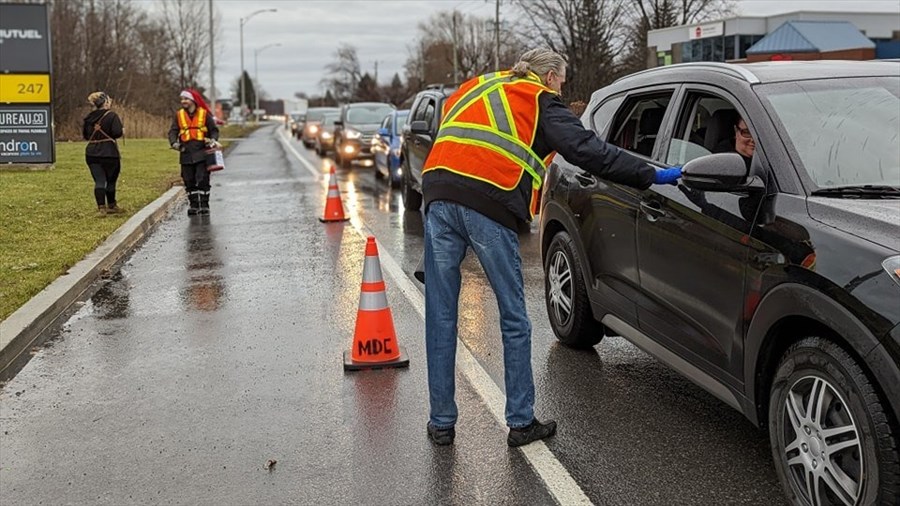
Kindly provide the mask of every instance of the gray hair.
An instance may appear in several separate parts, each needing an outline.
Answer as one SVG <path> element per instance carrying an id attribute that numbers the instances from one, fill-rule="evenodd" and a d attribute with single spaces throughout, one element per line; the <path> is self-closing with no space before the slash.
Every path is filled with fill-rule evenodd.
<path id="1" fill-rule="evenodd" d="M 565 57 L 549 49 L 543 48 L 537 48 L 525 52 L 511 70 L 516 77 L 524 78 L 530 71 L 542 77 L 550 71 L 554 71 L 558 73 L 562 73 L 566 65 Z"/>

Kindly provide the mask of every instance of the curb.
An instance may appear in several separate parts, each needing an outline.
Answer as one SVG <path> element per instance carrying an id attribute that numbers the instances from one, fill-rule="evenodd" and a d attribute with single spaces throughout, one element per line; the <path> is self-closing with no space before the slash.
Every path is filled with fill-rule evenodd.
<path id="1" fill-rule="evenodd" d="M 0 381 L 9 380 L 28 362 L 28 351 L 33 347 L 42 344 L 41 335 L 49 327 L 76 301 L 80 298 L 91 285 L 125 256 L 161 221 L 167 217 L 183 193 L 183 187 L 178 186 L 171 188 L 161 196 L 136 213 L 106 239 L 102 244 L 0 323 Z"/>

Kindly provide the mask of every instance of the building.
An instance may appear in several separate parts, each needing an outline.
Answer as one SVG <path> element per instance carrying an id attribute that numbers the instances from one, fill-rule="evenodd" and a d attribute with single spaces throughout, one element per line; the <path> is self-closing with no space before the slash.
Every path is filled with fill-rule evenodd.
<path id="1" fill-rule="evenodd" d="M 692 25 L 684 25 L 654 30 L 648 32 L 648 67 L 653 67 L 683 62 L 712 61 L 724 62 L 747 61 L 750 48 L 789 22 L 818 22 L 849 23 L 874 44 L 875 58 L 900 58 L 900 12 L 867 13 L 799 11 L 767 17 L 738 17 Z M 815 44 L 808 44 L 807 50 L 814 48 L 820 50 L 804 52 L 822 54 L 821 48 L 815 48 Z M 824 53 L 829 53 L 831 46 L 826 45 Z M 787 54 L 783 52 L 759 54 Z"/>
<path id="2" fill-rule="evenodd" d="M 788 21 L 746 50 L 748 62 L 765 61 L 838 59 L 849 60 L 870 60 L 876 57 L 875 43 L 864 35 L 851 23 L 844 21 Z"/>

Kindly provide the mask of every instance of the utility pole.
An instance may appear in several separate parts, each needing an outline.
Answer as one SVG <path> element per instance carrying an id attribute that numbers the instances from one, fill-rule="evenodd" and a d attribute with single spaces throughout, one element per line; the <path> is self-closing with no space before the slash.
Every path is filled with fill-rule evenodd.
<path id="1" fill-rule="evenodd" d="M 458 61 L 457 29 L 457 11 L 454 9 L 452 13 L 452 28 L 453 50 L 453 77 L 451 81 L 453 83 L 459 82 Z"/>
<path id="2" fill-rule="evenodd" d="M 500 51 L 500 0 L 495 0 L 495 18 L 493 22 L 493 28 L 495 36 L 494 61 L 494 70 L 499 71 L 500 69 L 499 61 Z M 486 4 L 491 0 L 484 0 Z"/>
<path id="3" fill-rule="evenodd" d="M 255 15 L 265 12 L 277 12 L 277 9 L 263 9 L 255 11 L 245 18 L 240 18 L 240 53 L 241 71 L 239 80 L 241 107 L 242 108 L 246 106 L 246 93 L 244 81 L 244 61 L 243 38 L 243 30 L 244 24 L 248 22 Z M 243 120 L 243 111 L 242 109 L 241 114 Z"/>
<path id="4" fill-rule="evenodd" d="M 209 33 L 210 55 L 210 86 L 209 95 L 212 108 L 212 112 L 215 119 L 216 111 L 216 100 L 215 77 L 215 63 L 214 58 L 215 52 L 214 29 L 213 0 L 209 0 L 208 4 L 209 16 Z"/>
<path id="5" fill-rule="evenodd" d="M 379 61 L 375 60 L 374 65 L 374 81 L 376 86 L 377 86 L 378 80 L 378 62 Z"/>
<path id="6" fill-rule="evenodd" d="M 500 52 L 500 0 L 495 0 L 495 20 L 494 24 L 495 36 L 495 55 L 494 62 L 495 72 L 500 70 L 499 58 Z"/>

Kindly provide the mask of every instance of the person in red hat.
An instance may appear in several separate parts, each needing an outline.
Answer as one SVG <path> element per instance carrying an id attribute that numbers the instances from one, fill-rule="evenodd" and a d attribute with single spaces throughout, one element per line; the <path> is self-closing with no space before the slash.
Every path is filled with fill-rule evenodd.
<path id="1" fill-rule="evenodd" d="M 168 139 L 172 148 L 180 152 L 181 174 L 190 204 L 188 216 L 209 214 L 210 178 L 207 159 L 207 149 L 221 147 L 218 143 L 219 133 L 214 116 L 198 91 L 189 88 L 180 93 L 181 108 L 177 111 L 168 135 Z"/>

